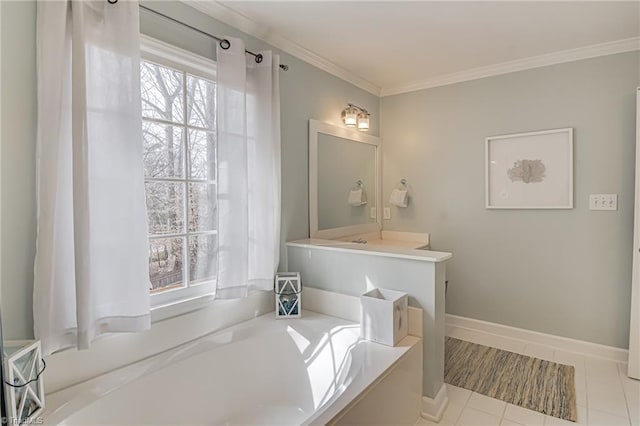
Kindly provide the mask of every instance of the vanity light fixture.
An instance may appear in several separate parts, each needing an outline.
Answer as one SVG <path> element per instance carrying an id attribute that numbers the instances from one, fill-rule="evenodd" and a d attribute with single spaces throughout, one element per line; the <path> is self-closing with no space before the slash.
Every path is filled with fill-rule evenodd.
<path id="1" fill-rule="evenodd" d="M 352 104 L 348 104 L 350 105 L 342 111 L 342 119 L 346 126 L 351 127 L 356 127 L 357 123 L 358 110 Z"/>
<path id="2" fill-rule="evenodd" d="M 358 129 L 361 131 L 368 131 L 369 129 L 369 113 L 365 112 L 361 112 L 358 116 Z"/>
<path id="3" fill-rule="evenodd" d="M 348 105 L 342 112 L 341 116 L 343 121 L 347 127 L 357 127 L 361 131 L 369 131 L 370 118 L 369 120 L 370 115 L 366 109 L 357 106 L 349 102 Z"/>

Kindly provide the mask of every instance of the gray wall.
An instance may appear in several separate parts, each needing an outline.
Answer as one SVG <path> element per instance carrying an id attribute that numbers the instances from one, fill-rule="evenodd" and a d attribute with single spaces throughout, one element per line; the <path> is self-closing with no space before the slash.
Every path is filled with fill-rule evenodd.
<path id="1" fill-rule="evenodd" d="M 5 339 L 29 338 L 33 337 L 32 313 L 33 263 L 35 252 L 35 220 L 36 215 L 35 186 L 36 95 L 35 52 L 35 1 L 2 1 L 1 46 L 2 59 L 1 84 L 2 117 L 1 176 L 1 204 L 2 208 L 0 234 L 2 249 L 1 265 L 2 301 L 2 315 Z"/>
<path id="2" fill-rule="evenodd" d="M 432 249 L 455 253 L 447 268 L 447 313 L 624 348 L 628 347 L 632 255 L 635 124 L 635 89 L 640 83 L 640 54 L 632 52 L 535 69 L 405 94 L 381 98 L 381 127 L 384 144 L 383 165 L 383 195 L 387 200 L 391 190 L 401 178 L 407 178 L 414 192 L 410 205 L 407 209 L 392 208 L 392 220 L 384 222 L 384 229 L 430 232 Z M 488 136 L 564 127 L 574 127 L 574 210 L 487 210 L 484 206 L 484 138 Z M 607 212 L 587 210 L 589 193 L 619 193 L 618 211 Z"/>
<path id="3" fill-rule="evenodd" d="M 35 1 L 4 1 L 0 3 L 2 10 L 2 157 L 1 171 L 2 199 L 1 232 L 2 254 L 1 263 L 3 323 L 7 339 L 29 338 L 33 335 L 32 312 L 33 265 L 35 249 L 35 150 L 36 128 L 35 19 Z M 282 162 L 282 242 L 309 236 L 308 209 L 308 121 L 311 118 L 341 126 L 340 112 L 350 101 L 372 111 L 379 111 L 379 98 L 344 81 L 279 51 L 282 61 L 290 66 L 289 72 L 281 72 Z M 141 32 L 210 58 L 215 58 L 215 45 L 208 39 L 180 26 L 141 11 Z M 145 2 L 145 4 L 177 19 L 215 34 L 242 37 L 250 50 L 271 49 L 268 45 L 177 2 Z M 371 133 L 378 135 L 378 116 L 374 113 L 371 118 Z M 286 269 L 286 253 L 283 246 L 281 269 Z"/>

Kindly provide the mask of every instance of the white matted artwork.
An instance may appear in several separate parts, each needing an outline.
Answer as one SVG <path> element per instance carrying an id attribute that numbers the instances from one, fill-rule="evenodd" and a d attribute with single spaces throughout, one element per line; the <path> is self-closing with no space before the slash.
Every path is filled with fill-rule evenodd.
<path id="1" fill-rule="evenodd" d="M 485 150 L 486 154 L 486 209 L 573 209 L 573 128 L 564 128 L 542 131 L 496 136 L 486 138 Z"/>

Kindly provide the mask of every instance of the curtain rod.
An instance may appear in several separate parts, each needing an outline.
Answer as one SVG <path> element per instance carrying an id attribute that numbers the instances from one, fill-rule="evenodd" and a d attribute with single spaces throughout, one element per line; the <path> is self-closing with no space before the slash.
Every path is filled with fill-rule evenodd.
<path id="1" fill-rule="evenodd" d="M 162 17 L 170 21 L 178 24 L 197 32 L 202 35 L 214 39 L 219 43 L 221 48 L 225 50 L 229 49 L 230 44 L 229 40 L 222 38 L 216 36 L 199 29 L 188 24 L 184 23 L 169 16 L 147 7 L 140 4 L 139 7 L 158 16 Z M 263 59 L 263 55 L 259 53 L 255 53 L 245 49 L 245 52 L 253 56 L 256 62 L 257 63 L 261 63 Z M 279 67 L 284 71 L 288 71 L 289 67 L 287 64 L 280 64 Z M 118 2 L 118 0 L 106 0 L 110 4 L 114 4 Z"/>

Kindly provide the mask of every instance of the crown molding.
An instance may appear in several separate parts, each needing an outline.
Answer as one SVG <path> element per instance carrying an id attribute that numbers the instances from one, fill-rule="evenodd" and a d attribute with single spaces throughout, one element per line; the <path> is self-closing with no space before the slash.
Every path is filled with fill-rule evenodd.
<path id="1" fill-rule="evenodd" d="M 640 37 L 632 38 L 603 43 L 572 49 L 515 60 L 434 77 L 399 86 L 382 88 L 380 95 L 382 97 L 416 91 L 499 75 L 536 68 L 614 54 L 640 50 Z"/>
<path id="2" fill-rule="evenodd" d="M 179 0 L 183 3 L 203 13 L 268 43 L 273 46 L 303 61 L 329 73 L 374 95 L 382 97 L 416 91 L 463 82 L 536 68 L 614 54 L 640 50 L 640 37 L 636 37 L 560 51 L 466 70 L 458 72 L 436 76 L 406 84 L 381 88 L 373 83 L 341 67 L 305 48 L 275 33 L 269 28 L 254 21 L 232 9 L 216 1 L 204 0 Z"/>
<path id="3" fill-rule="evenodd" d="M 343 68 L 291 41 L 275 33 L 267 27 L 254 21 L 226 6 L 216 1 L 198 0 L 179 0 L 183 3 L 199 11 L 261 40 L 299 59 L 358 87 L 376 96 L 380 96 L 381 88 L 365 79 Z"/>

